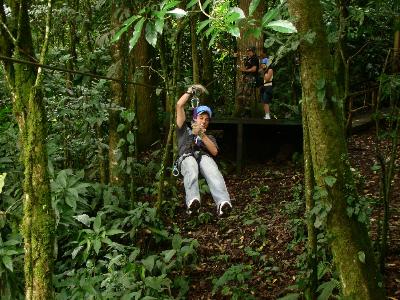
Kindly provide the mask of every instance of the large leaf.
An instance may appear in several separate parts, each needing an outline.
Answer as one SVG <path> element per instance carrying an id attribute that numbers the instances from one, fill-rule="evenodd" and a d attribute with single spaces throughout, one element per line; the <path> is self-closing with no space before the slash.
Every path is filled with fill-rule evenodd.
<path id="1" fill-rule="evenodd" d="M 123 23 L 123 27 L 115 34 L 111 42 L 112 42 L 118 41 L 122 34 L 128 30 L 132 24 L 134 22 L 142 16 L 139 15 L 134 15 L 129 18 Z"/>
<path id="2" fill-rule="evenodd" d="M 256 10 L 260 2 L 260 0 L 252 0 L 249 6 L 249 16 L 252 16 L 253 14 Z"/>
<path id="3" fill-rule="evenodd" d="M 278 16 L 279 13 L 277 9 L 271 9 L 263 16 L 262 21 L 262 27 L 264 27 L 271 21 Z"/>
<path id="4" fill-rule="evenodd" d="M 197 29 L 197 34 L 201 32 L 209 23 L 210 25 L 211 20 L 209 19 L 202 21 L 198 24 Z"/>
<path id="5" fill-rule="evenodd" d="M 147 22 L 145 30 L 145 37 L 147 42 L 154 47 L 156 46 L 157 40 L 157 31 L 154 24 L 150 22 Z"/>
<path id="6" fill-rule="evenodd" d="M 93 230 L 97 233 L 101 232 L 100 231 L 101 223 L 101 216 L 99 215 L 97 215 L 94 221 L 93 226 Z"/>
<path id="7" fill-rule="evenodd" d="M 134 31 L 130 40 L 129 41 L 129 46 L 132 50 L 138 41 L 140 37 L 145 20 L 142 16 L 136 24 L 134 28 Z"/>
<path id="8" fill-rule="evenodd" d="M 10 256 L 3 256 L 2 259 L 4 266 L 12 272 L 13 272 L 13 264 L 12 260 Z"/>
<path id="9" fill-rule="evenodd" d="M 77 220 L 87 226 L 91 226 L 90 225 L 91 218 L 86 214 L 82 214 L 82 215 L 73 216 L 73 218 Z"/>
<path id="10" fill-rule="evenodd" d="M 151 255 L 147 257 L 146 258 L 141 260 L 141 261 L 143 265 L 146 269 L 147 270 L 150 272 L 153 270 L 155 262 L 155 257 L 157 256 L 153 255 Z"/>
<path id="11" fill-rule="evenodd" d="M 297 32 L 297 30 L 294 25 L 290 22 L 286 20 L 276 20 L 278 21 L 273 21 L 267 24 L 265 27 L 267 27 L 279 32 L 286 33 L 293 33 Z"/>

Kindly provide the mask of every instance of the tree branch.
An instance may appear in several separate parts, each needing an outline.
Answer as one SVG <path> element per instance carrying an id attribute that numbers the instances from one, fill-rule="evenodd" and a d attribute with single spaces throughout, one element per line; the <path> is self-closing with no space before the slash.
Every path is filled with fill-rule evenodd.
<path id="1" fill-rule="evenodd" d="M 0 17 L 0 24 L 3 28 L 5 32 L 6 32 L 9 38 L 10 38 L 14 45 L 16 45 L 16 40 L 10 31 L 7 26 Z"/>

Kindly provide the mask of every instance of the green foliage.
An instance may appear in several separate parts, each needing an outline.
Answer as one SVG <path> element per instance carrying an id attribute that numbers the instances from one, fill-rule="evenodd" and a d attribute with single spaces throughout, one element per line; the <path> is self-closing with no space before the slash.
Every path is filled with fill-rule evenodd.
<path id="1" fill-rule="evenodd" d="M 238 265 L 234 265 L 227 269 L 222 276 L 217 279 L 213 279 L 213 287 L 212 294 L 215 295 L 218 291 L 223 295 L 228 296 L 232 299 L 238 300 L 241 299 L 256 299 L 251 293 L 251 289 L 246 282 L 251 279 L 252 269 L 252 265 L 246 265 L 240 264 Z"/>

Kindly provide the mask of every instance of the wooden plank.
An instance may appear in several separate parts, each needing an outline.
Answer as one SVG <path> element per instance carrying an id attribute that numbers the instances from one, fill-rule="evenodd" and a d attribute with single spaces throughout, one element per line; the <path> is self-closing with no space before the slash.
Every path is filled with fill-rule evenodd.
<path id="1" fill-rule="evenodd" d="M 299 120 L 277 119 L 272 119 L 266 120 L 262 119 L 244 118 L 243 119 L 239 118 L 212 118 L 210 122 L 210 123 L 215 124 L 249 124 L 249 125 L 253 124 L 255 125 L 260 124 L 268 126 L 269 125 L 273 125 L 292 126 L 301 126 L 301 121 Z"/>

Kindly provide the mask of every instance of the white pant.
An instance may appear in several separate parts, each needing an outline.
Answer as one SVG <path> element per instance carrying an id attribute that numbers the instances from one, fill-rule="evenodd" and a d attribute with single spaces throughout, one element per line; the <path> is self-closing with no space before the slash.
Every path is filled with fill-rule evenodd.
<path id="1" fill-rule="evenodd" d="M 200 196 L 198 180 L 198 174 L 200 168 L 200 172 L 206 180 L 215 203 L 218 206 L 221 202 L 226 201 L 230 202 L 230 198 L 222 175 L 218 168 L 216 162 L 210 157 L 204 154 L 201 158 L 199 165 L 196 160 L 193 156 L 188 156 L 184 158 L 181 164 L 181 173 L 183 176 L 184 184 L 186 195 L 186 205 L 190 201 L 195 198 L 200 200 Z"/>

